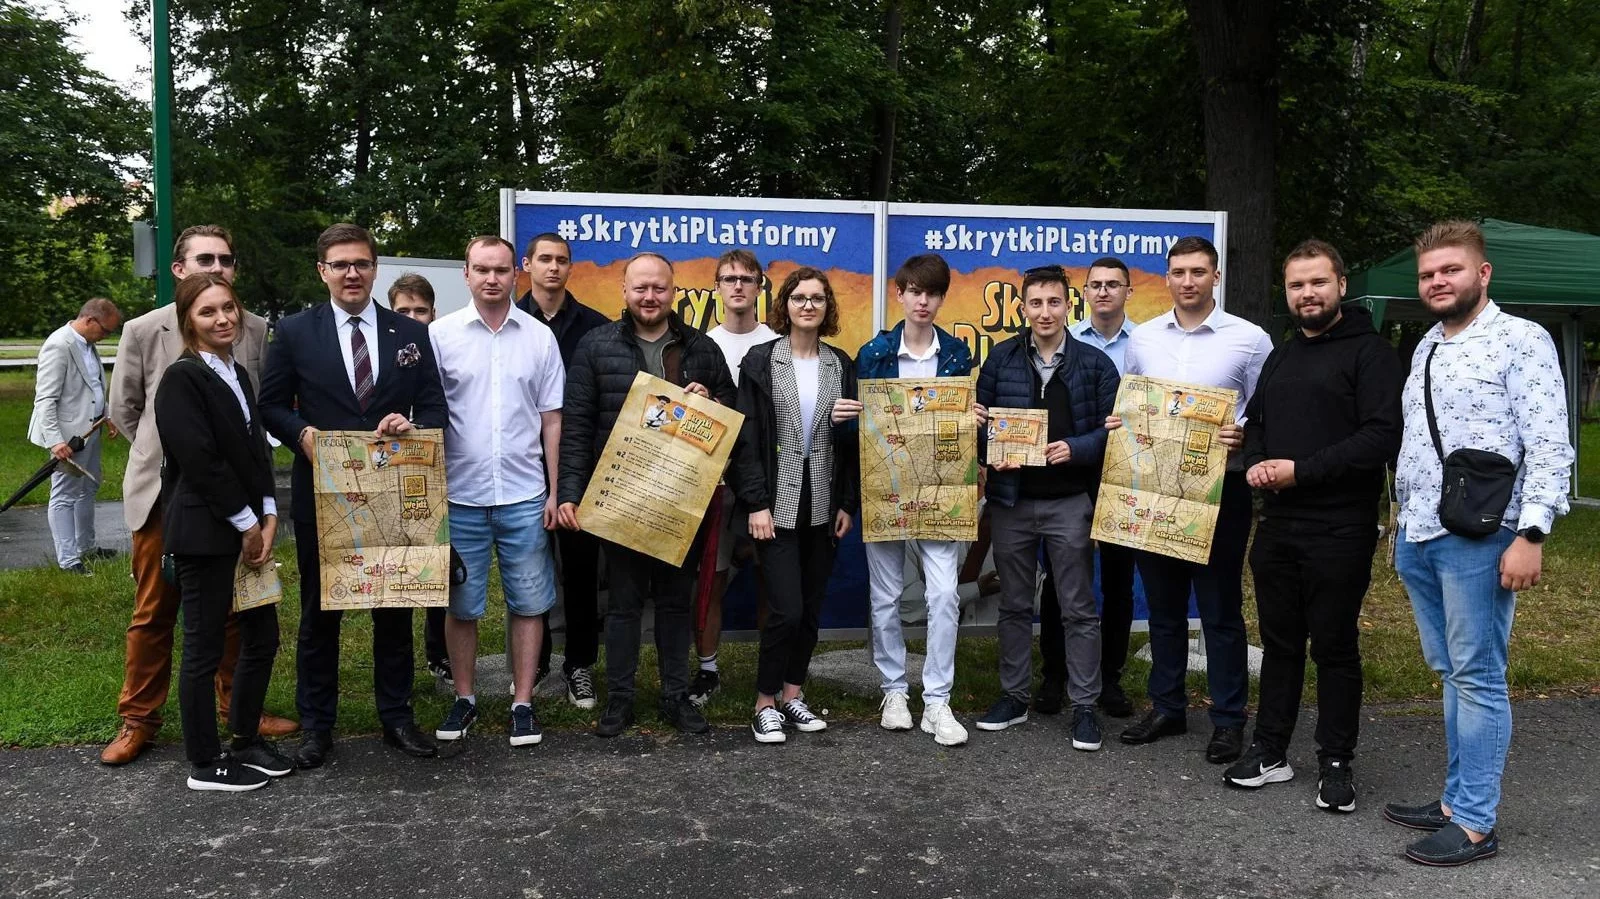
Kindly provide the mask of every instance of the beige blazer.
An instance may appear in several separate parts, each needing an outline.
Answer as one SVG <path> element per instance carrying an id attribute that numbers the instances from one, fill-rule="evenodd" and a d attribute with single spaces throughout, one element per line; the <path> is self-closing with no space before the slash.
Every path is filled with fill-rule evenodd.
<path id="1" fill-rule="evenodd" d="M 56 330 L 42 343 L 38 356 L 35 400 L 28 431 L 30 442 L 47 449 L 84 434 L 91 424 L 96 399 L 90 372 L 86 368 L 77 337 L 70 323 Z"/>
<path id="2" fill-rule="evenodd" d="M 132 444 L 124 475 L 123 496 L 125 520 L 131 531 L 144 528 L 159 497 L 163 453 L 155 418 L 155 394 L 166 368 L 181 355 L 183 348 L 174 305 L 169 304 L 125 322 L 110 382 L 108 409 L 113 422 Z M 266 346 L 267 324 L 264 318 L 246 311 L 240 337 L 235 346 L 235 361 L 244 366 L 254 384 L 259 385 Z"/>

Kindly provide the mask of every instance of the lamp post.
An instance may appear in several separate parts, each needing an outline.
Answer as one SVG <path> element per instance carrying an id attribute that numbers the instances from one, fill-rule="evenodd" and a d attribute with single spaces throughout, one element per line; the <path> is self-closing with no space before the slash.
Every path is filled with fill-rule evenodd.
<path id="1" fill-rule="evenodd" d="M 153 194 L 156 224 L 155 245 L 156 306 L 162 306 L 172 302 L 174 290 L 171 253 L 175 236 L 173 222 L 172 157 L 170 114 L 172 99 L 172 74 L 170 44 L 170 19 L 167 0 L 153 0 L 153 98 Z"/>

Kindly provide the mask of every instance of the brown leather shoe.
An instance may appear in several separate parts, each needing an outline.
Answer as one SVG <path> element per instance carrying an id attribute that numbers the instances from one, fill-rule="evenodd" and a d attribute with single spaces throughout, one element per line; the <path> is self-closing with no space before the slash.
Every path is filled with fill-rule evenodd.
<path id="1" fill-rule="evenodd" d="M 101 763 L 110 766 L 119 766 L 132 762 L 147 748 L 153 744 L 153 734 L 145 728 L 124 722 L 115 739 L 103 749 L 100 755 Z"/>
<path id="2" fill-rule="evenodd" d="M 295 720 L 274 715 L 267 713 L 263 713 L 258 727 L 258 735 L 268 737 L 281 737 L 297 732 L 300 728 L 299 723 Z"/>

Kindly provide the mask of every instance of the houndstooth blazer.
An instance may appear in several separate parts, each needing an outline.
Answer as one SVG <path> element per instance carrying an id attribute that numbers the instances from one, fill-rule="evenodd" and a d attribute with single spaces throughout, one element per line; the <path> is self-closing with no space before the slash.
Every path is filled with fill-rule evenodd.
<path id="1" fill-rule="evenodd" d="M 805 456 L 801 429 L 801 405 L 792 360 L 792 347 L 786 336 L 774 344 L 770 366 L 777 431 L 777 488 L 773 508 L 774 526 L 792 529 L 802 524 L 819 525 L 829 522 L 833 505 L 831 493 L 835 450 L 831 432 L 831 411 L 836 400 L 841 397 L 843 364 L 838 354 L 825 345 L 819 347 L 817 402 L 811 437 L 811 455 Z M 810 477 L 810 506 L 803 521 L 799 507 L 803 471 Z"/>

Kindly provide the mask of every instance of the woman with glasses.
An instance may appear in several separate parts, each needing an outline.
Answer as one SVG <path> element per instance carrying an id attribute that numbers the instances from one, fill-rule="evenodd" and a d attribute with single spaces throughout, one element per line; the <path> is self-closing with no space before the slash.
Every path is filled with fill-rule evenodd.
<path id="1" fill-rule="evenodd" d="M 186 784 L 192 790 L 238 792 L 256 789 L 294 770 L 289 761 L 257 733 L 279 637 L 276 604 L 260 605 L 237 614 L 241 646 L 234 673 L 229 725 L 234 737 L 229 752 L 223 753 L 217 731 L 213 680 L 222 658 L 226 620 L 234 606 L 236 568 L 241 560 L 255 569 L 270 562 L 277 520 L 272 466 L 250 377 L 232 353 L 244 313 L 227 279 L 215 273 L 195 273 L 183 279 L 175 293 L 176 314 L 184 351 L 165 371 L 156 393 L 155 412 L 165 458 L 163 474 L 164 552 L 171 561 L 182 609 L 183 647 L 178 691 L 186 754 L 193 767 Z"/>
<path id="2" fill-rule="evenodd" d="M 758 743 L 784 743 L 786 726 L 808 733 L 825 729 L 827 724 L 809 710 L 801 693 L 818 636 L 819 618 L 838 539 L 847 533 L 858 504 L 858 469 L 855 422 L 861 409 L 851 357 L 820 339 L 839 332 L 837 301 L 824 273 L 804 266 L 786 277 L 769 311 L 769 324 L 780 338 L 749 349 L 740 366 L 738 409 L 745 417 L 729 476 L 741 510 L 747 511 L 751 536 L 755 539 L 770 593 L 759 649 L 756 705 L 751 729 Z"/>

